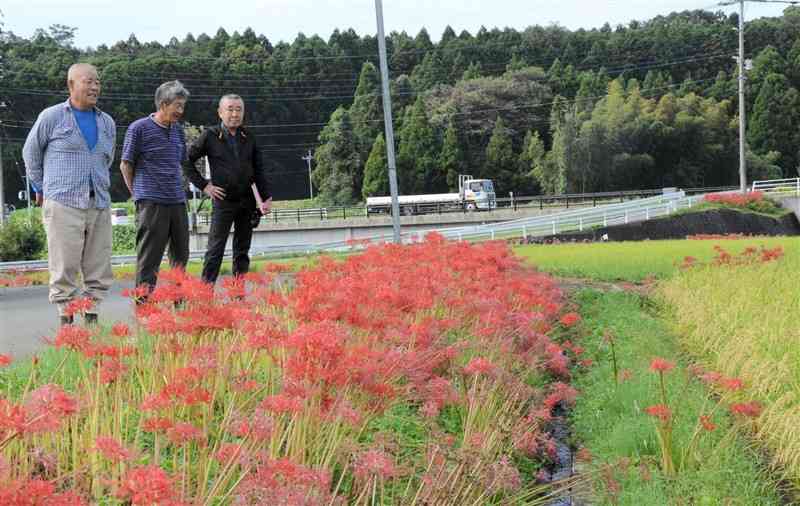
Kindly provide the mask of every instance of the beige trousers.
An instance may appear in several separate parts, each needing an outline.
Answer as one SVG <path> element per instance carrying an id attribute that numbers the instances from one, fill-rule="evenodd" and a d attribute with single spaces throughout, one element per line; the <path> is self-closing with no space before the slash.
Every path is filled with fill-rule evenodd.
<path id="1" fill-rule="evenodd" d="M 112 240 L 112 231 L 110 209 L 93 209 L 94 200 L 90 199 L 90 209 L 79 209 L 66 206 L 52 200 L 46 200 L 43 207 L 43 218 L 48 242 L 49 290 L 49 301 L 58 305 L 59 314 L 63 313 L 64 306 L 73 299 L 81 297 L 89 297 L 99 303 L 106 295 L 113 281 L 113 274 L 111 266 Z"/>

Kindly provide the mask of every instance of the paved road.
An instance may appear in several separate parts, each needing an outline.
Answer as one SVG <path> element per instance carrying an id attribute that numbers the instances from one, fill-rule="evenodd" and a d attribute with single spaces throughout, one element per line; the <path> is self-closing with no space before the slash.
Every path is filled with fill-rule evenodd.
<path id="1" fill-rule="evenodd" d="M 55 307 L 48 302 L 47 296 L 48 290 L 47 286 L 33 286 L 21 288 L 0 288 L 0 353 L 10 354 L 16 359 L 24 358 L 46 346 L 42 341 L 42 337 L 53 337 L 58 327 L 58 320 Z M 104 322 L 129 321 L 132 317 L 132 310 L 130 300 L 121 296 L 121 291 L 132 286 L 132 282 L 115 282 L 110 295 L 100 308 L 100 319 Z"/>

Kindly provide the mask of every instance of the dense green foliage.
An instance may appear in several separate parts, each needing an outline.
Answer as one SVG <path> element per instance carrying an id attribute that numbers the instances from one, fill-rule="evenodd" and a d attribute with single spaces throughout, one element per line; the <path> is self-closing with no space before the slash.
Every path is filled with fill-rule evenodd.
<path id="1" fill-rule="evenodd" d="M 736 182 L 736 89 L 735 64 L 737 15 L 689 10 L 622 26 L 572 31 L 556 25 L 519 30 L 482 29 L 474 34 L 447 29 L 436 43 L 424 29 L 414 37 L 403 32 L 390 34 L 387 39 L 398 156 L 404 150 L 415 157 L 397 161 L 402 190 L 408 192 L 455 186 L 453 175 L 464 172 L 497 179 L 498 193 L 532 194 L 541 191 L 610 190 L 619 188 L 732 184 Z M 305 163 L 299 158 L 310 148 L 317 149 L 315 183 L 323 201 L 355 200 L 361 197 L 366 161 L 383 124 L 375 37 L 338 29 L 326 39 L 300 34 L 294 41 L 275 43 L 249 29 L 229 34 L 222 28 L 214 36 L 189 34 L 166 44 L 139 41 L 133 35 L 110 46 L 82 49 L 73 46 L 74 28 L 55 25 L 26 39 L 13 34 L 14 26 L 0 26 L 0 99 L 10 107 L 2 108 L 7 199 L 12 202 L 22 185 L 20 146 L 40 110 L 66 98 L 64 82 L 67 67 L 78 60 L 97 64 L 105 86 L 99 105 L 117 120 L 119 145 L 128 123 L 152 111 L 153 90 L 163 81 L 178 78 L 193 92 L 185 118 L 191 126 L 216 123 L 216 101 L 222 93 L 239 92 L 247 103 L 247 119 L 263 150 L 278 199 L 309 195 Z M 788 7 L 781 17 L 752 20 L 746 27 L 748 57 L 755 60 L 748 81 L 750 169 L 753 176 L 797 173 L 800 124 L 800 7 Z M 498 169 L 486 160 L 498 117 L 502 119 L 516 160 Z M 129 196 L 115 163 L 112 193 L 116 201 Z M 348 143 L 332 134 L 343 125 L 339 108 L 349 113 Z M 344 174 L 345 181 L 330 181 L 333 166 Z M 325 149 L 333 141 L 337 149 Z"/>
<path id="2" fill-rule="evenodd" d="M 30 224 L 26 220 L 16 219 L 8 222 L 0 228 L 0 262 L 15 261 L 34 260 L 39 258 L 46 247 L 46 238 L 43 227 L 40 221 L 34 220 Z"/>

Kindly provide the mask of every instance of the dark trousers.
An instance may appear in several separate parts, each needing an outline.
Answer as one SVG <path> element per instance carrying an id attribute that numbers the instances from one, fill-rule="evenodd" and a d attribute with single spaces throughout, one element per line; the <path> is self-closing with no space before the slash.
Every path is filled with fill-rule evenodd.
<path id="1" fill-rule="evenodd" d="M 202 279 L 209 283 L 215 283 L 218 277 L 226 245 L 232 226 L 234 227 L 234 233 L 232 245 L 233 256 L 232 261 L 232 272 L 234 276 L 246 274 L 249 270 L 250 261 L 249 252 L 251 245 L 253 230 L 251 223 L 251 218 L 255 209 L 254 203 L 248 201 L 236 202 L 214 201 L 208 240 L 208 245 L 204 260 Z"/>
<path id="2" fill-rule="evenodd" d="M 169 256 L 171 268 L 185 268 L 189 257 L 189 230 L 187 210 L 185 204 L 161 204 L 150 201 L 136 201 L 136 252 L 137 256 L 136 269 L 136 286 L 147 284 L 152 291 L 156 284 L 160 265 L 167 245 L 169 245 Z"/>

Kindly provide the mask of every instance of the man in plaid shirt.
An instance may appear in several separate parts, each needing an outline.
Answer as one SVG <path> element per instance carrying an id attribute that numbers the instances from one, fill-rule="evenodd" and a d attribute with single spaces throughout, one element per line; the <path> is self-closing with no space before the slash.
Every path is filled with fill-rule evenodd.
<path id="1" fill-rule="evenodd" d="M 110 212 L 110 167 L 113 162 L 116 138 L 116 126 L 111 117 L 96 107 L 101 87 L 96 68 L 87 64 L 75 64 L 69 68 L 67 80 L 69 99 L 42 111 L 28 136 L 23 149 L 23 155 L 28 177 L 37 192 L 35 201 L 43 207 L 43 219 L 48 241 L 49 298 L 58 308 L 61 324 L 73 323 L 72 315 L 65 314 L 65 308 L 70 301 L 80 297 L 88 297 L 98 303 L 105 297 L 113 280 L 111 265 L 112 235 Z M 85 314 L 86 323 L 97 322 L 97 313 L 90 311 Z"/>

